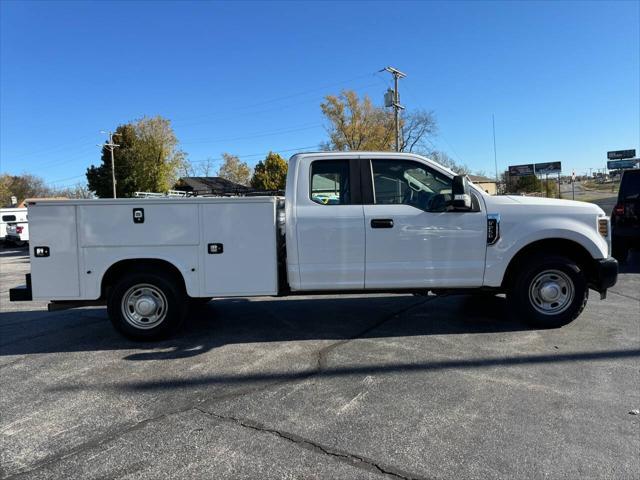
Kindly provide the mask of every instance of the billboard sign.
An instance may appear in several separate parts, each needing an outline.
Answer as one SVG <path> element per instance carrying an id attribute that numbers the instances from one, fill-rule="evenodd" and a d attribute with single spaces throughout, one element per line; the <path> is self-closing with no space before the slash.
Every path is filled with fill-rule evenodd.
<path id="1" fill-rule="evenodd" d="M 542 163 L 535 163 L 535 174 L 557 174 L 561 172 L 561 162 L 546 162 Z"/>
<path id="2" fill-rule="evenodd" d="M 607 152 L 607 157 L 609 160 L 626 159 L 632 158 L 635 157 L 636 153 L 635 149 L 631 149 L 629 150 L 611 151 Z"/>
<path id="3" fill-rule="evenodd" d="M 534 175 L 534 164 L 525 164 L 523 165 L 509 166 L 508 168 L 509 176 L 516 176 L 514 177 L 523 176 Z"/>
<path id="4" fill-rule="evenodd" d="M 615 160 L 609 160 L 607 163 L 607 169 L 612 170 L 634 168 L 640 160 L 639 158 L 631 158 L 633 159 Z"/>

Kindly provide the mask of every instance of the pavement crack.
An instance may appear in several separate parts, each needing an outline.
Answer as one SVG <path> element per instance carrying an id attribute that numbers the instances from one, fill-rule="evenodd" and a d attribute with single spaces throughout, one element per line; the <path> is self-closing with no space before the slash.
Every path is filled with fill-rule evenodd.
<path id="1" fill-rule="evenodd" d="M 413 309 L 423 305 L 430 301 L 431 301 L 439 297 L 430 297 L 426 299 L 412 304 L 394 312 L 386 316 L 363 330 L 348 338 L 333 343 L 319 350 L 317 354 L 317 369 L 316 374 L 327 368 L 327 358 L 332 351 L 354 340 L 361 338 L 391 320 L 397 318 L 401 315 Z"/>
<path id="2" fill-rule="evenodd" d="M 629 295 L 617 292 L 613 290 L 609 289 L 608 292 L 620 296 L 637 301 L 640 301 L 640 299 Z"/>
<path id="3" fill-rule="evenodd" d="M 298 444 L 306 445 L 333 457 L 349 460 L 353 463 L 362 467 L 366 465 L 380 473 L 402 479 L 413 480 L 421 480 L 425 478 L 406 474 L 388 467 L 383 467 L 371 460 L 315 443 L 291 433 L 281 432 L 268 428 L 257 423 L 218 415 L 204 410 L 196 405 L 191 405 L 181 409 L 163 413 L 140 421 L 124 427 L 113 429 L 67 450 L 47 457 L 32 465 L 29 469 L 17 472 L 6 478 L 10 479 L 17 478 L 95 447 L 100 446 L 121 436 L 144 427 L 148 424 L 165 418 L 169 416 L 193 410 L 225 420 L 232 421 L 244 427 L 271 433 Z M 413 303 L 388 315 L 348 338 L 333 343 L 317 351 L 317 367 L 293 380 L 295 383 L 321 374 L 327 367 L 327 357 L 335 349 L 363 336 L 412 309 L 421 306 L 438 297 L 430 297 L 424 300 Z M 217 399 L 210 399 L 211 404 L 221 399 L 232 399 L 237 398 L 292 382 L 289 378 L 239 392 L 235 392 Z M 92 324 L 104 321 L 100 319 L 87 324 Z M 36 337 L 45 335 L 51 332 L 46 332 Z"/>
<path id="4" fill-rule="evenodd" d="M 268 427 L 252 420 L 243 419 L 231 416 L 221 415 L 195 406 L 194 409 L 206 415 L 228 423 L 232 423 L 248 429 L 254 430 L 259 432 L 271 434 L 302 447 L 312 451 L 321 453 L 346 462 L 354 466 L 402 480 L 426 480 L 426 478 L 398 470 L 362 456 L 357 455 L 330 447 L 292 433 Z"/>
<path id="5" fill-rule="evenodd" d="M 165 419 L 165 418 L 192 410 L 197 409 L 197 407 L 189 406 L 184 408 L 164 413 L 144 419 L 129 425 L 111 430 L 67 450 L 46 457 L 32 465 L 30 469 L 15 472 L 15 473 L 6 477 L 1 477 L 6 480 L 17 479 L 34 472 L 54 463 L 60 462 L 65 459 L 79 454 L 96 447 L 99 447 L 128 433 L 136 431 L 143 428 L 147 425 L 154 422 Z"/>

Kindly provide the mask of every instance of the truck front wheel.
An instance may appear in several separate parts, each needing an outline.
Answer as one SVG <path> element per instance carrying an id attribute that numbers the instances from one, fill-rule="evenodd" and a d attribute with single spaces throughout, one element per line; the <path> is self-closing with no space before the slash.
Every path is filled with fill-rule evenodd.
<path id="1" fill-rule="evenodd" d="M 562 256 L 538 255 L 529 259 L 521 265 L 507 294 L 507 299 L 510 313 L 517 319 L 521 319 L 538 328 L 557 328 L 570 323 L 580 315 L 586 305 L 588 297 L 588 285 L 583 271 L 573 260 Z"/>
<path id="2" fill-rule="evenodd" d="M 172 277 L 161 272 L 126 273 L 111 289 L 107 300 L 107 307 L 109 318 L 116 329 L 127 337 L 137 340 L 154 340 L 167 337 L 178 329 L 186 317 L 188 304 L 185 294 Z"/>

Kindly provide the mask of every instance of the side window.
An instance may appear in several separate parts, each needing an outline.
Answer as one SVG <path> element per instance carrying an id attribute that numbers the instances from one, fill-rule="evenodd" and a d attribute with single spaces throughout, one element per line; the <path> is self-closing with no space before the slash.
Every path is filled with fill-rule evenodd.
<path id="1" fill-rule="evenodd" d="M 311 167 L 310 192 L 311 200 L 319 204 L 326 205 L 343 205 L 350 204 L 351 200 L 351 186 L 349 168 L 349 160 L 324 160 L 312 162 Z"/>
<path id="2" fill-rule="evenodd" d="M 12 222 L 16 221 L 16 216 L 14 215 L 6 215 L 2 216 L 2 221 L 7 222 Z"/>
<path id="3" fill-rule="evenodd" d="M 402 160 L 371 160 L 374 189 L 374 200 L 376 204 L 403 204 L 410 205 L 425 211 L 436 212 L 446 211 L 452 200 L 452 179 L 418 162 Z"/>

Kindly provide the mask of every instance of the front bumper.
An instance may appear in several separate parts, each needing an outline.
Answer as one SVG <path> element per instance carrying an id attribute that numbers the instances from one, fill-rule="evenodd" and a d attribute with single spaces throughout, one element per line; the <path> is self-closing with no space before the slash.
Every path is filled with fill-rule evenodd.
<path id="1" fill-rule="evenodd" d="M 31 301 L 32 299 L 31 274 L 26 274 L 26 285 L 21 286 L 19 287 L 11 288 L 9 292 L 10 301 Z"/>
<path id="2" fill-rule="evenodd" d="M 596 260 L 594 263 L 593 277 L 591 280 L 591 287 L 602 294 L 606 294 L 606 290 L 616 284 L 618 273 L 618 263 L 616 259 L 610 256 L 609 258 Z"/>

